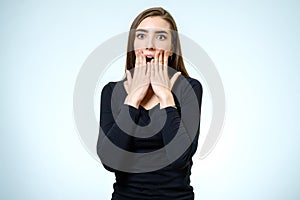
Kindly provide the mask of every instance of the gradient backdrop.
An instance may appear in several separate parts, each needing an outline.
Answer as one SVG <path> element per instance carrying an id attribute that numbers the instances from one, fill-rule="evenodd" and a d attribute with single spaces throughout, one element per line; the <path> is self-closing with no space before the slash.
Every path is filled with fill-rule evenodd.
<path id="1" fill-rule="evenodd" d="M 0 1 L 0 86 L 1 90 L 0 119 L 0 200 L 68 200 L 103 200 L 110 199 L 114 177 L 112 173 L 105 171 L 101 164 L 86 151 L 77 132 L 73 117 L 73 90 L 77 75 L 83 63 L 91 52 L 104 41 L 117 34 L 127 31 L 134 17 L 144 9 L 155 6 L 162 6 L 171 12 L 175 19 L 179 28 L 179 32 L 191 38 L 204 49 L 215 63 L 224 84 L 226 99 L 226 119 L 221 138 L 212 153 L 202 161 L 195 155 L 191 179 L 195 190 L 196 200 L 296 200 L 300 199 L 300 135 L 299 123 L 300 101 L 300 54 L 300 1 L 256 0 L 227 1 L 223 0 L 177 1 L 168 0 L 112 1 L 7 1 Z"/>

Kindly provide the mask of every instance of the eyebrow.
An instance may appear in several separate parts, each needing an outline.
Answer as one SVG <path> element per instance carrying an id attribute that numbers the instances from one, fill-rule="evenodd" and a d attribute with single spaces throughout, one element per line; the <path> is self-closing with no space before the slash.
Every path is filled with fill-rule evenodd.
<path id="1" fill-rule="evenodd" d="M 140 31 L 138 32 L 144 32 L 148 33 L 149 31 L 145 29 L 137 29 L 136 32 Z M 168 34 L 168 32 L 167 31 L 159 30 L 160 31 L 155 31 L 155 33 L 163 33 Z"/>

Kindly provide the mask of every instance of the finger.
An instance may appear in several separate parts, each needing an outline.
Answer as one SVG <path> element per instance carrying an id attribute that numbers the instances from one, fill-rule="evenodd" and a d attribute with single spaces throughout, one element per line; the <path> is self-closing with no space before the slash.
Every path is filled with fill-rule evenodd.
<path id="1" fill-rule="evenodd" d="M 140 68 L 140 70 L 141 74 L 140 72 L 141 78 L 144 78 L 145 74 L 146 76 L 147 71 L 147 67 L 148 63 L 145 63 L 145 65 L 142 65 Z"/>
<path id="2" fill-rule="evenodd" d="M 137 50 L 136 53 L 136 60 L 135 64 L 136 66 L 134 67 L 139 67 L 141 62 L 140 51 L 141 50 Z"/>
<path id="3" fill-rule="evenodd" d="M 164 60 L 163 58 L 164 61 L 163 66 L 163 70 L 165 77 L 169 78 L 168 75 L 168 57 L 169 53 L 168 55 L 169 52 L 168 51 L 164 51 Z"/>
<path id="4" fill-rule="evenodd" d="M 131 72 L 128 70 L 126 70 L 126 75 L 129 87 L 131 85 L 132 79 Z"/>
<path id="5" fill-rule="evenodd" d="M 164 61 L 164 66 L 168 66 L 168 63 L 169 51 L 165 50 L 164 52 L 163 63 Z"/>
<path id="6" fill-rule="evenodd" d="M 158 71 L 161 75 L 162 72 L 163 64 L 163 51 L 160 51 L 159 56 L 159 62 Z"/>
<path id="7" fill-rule="evenodd" d="M 173 86 L 178 78 L 181 74 L 181 72 L 178 72 L 174 74 L 170 80 L 171 86 L 171 90 Z"/>
<path id="8" fill-rule="evenodd" d="M 149 62 L 148 61 L 147 65 L 146 78 L 149 79 L 150 78 L 151 70 L 151 63 Z M 151 61 L 152 61 L 152 60 L 151 59 Z"/>
<path id="9" fill-rule="evenodd" d="M 155 56 L 155 62 L 153 68 L 154 66 L 154 70 L 155 76 L 158 75 L 158 71 L 159 61 L 159 57 L 160 51 L 156 51 Z"/>
<path id="10" fill-rule="evenodd" d="M 141 51 L 139 50 L 137 50 L 136 59 L 136 65 L 134 71 L 134 77 L 132 78 L 135 78 L 139 76 L 141 69 L 140 71 L 141 67 L 142 59 L 141 55 Z"/>
<path id="11" fill-rule="evenodd" d="M 141 63 L 142 66 L 146 66 L 146 56 L 143 55 L 141 51 L 140 53 Z"/>
<path id="12" fill-rule="evenodd" d="M 153 58 L 150 62 L 150 68 L 151 68 L 150 72 L 151 70 L 150 77 L 154 78 L 155 74 L 155 66 L 154 68 L 155 64 Z"/>
<path id="13" fill-rule="evenodd" d="M 147 71 L 146 56 L 145 57 L 142 53 L 140 54 L 141 58 L 141 66 L 143 70 L 142 69 L 143 75 L 146 75 Z"/>

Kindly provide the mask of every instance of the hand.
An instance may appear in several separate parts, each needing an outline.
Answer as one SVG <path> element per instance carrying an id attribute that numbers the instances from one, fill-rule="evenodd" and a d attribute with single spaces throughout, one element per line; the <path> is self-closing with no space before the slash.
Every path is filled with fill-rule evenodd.
<path id="1" fill-rule="evenodd" d="M 179 76 L 180 76 L 181 72 L 178 72 L 173 75 L 171 79 L 169 78 L 168 73 L 168 58 L 170 53 L 167 51 L 158 51 L 160 52 L 156 52 L 154 60 L 150 60 L 152 61 L 148 64 L 147 62 L 147 66 L 149 66 L 150 64 L 151 70 L 151 74 L 150 79 L 152 88 L 154 92 L 158 98 L 160 102 L 161 108 L 163 108 L 169 106 L 175 106 L 175 104 L 171 90 L 175 82 Z"/>
<path id="2" fill-rule="evenodd" d="M 150 84 L 150 68 L 147 67 L 146 62 L 146 57 L 142 55 L 142 54 L 138 49 L 136 52 L 136 61 L 134 69 L 134 74 L 132 78 L 130 71 L 126 70 L 127 81 L 124 82 L 124 86 L 127 93 L 128 94 L 126 98 L 124 103 L 133 106 L 137 108 L 139 107 L 140 103 L 145 96 L 147 92 L 148 88 Z"/>

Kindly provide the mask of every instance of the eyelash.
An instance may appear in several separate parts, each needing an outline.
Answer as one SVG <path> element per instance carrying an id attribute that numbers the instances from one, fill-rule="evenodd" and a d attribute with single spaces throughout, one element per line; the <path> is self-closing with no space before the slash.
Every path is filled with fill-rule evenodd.
<path id="1" fill-rule="evenodd" d="M 158 34 L 157 39 L 162 40 L 164 40 L 168 38 L 164 35 L 159 35 Z M 162 38 L 161 39 L 161 37 L 162 37 Z"/>
<path id="2" fill-rule="evenodd" d="M 145 34 L 140 33 L 135 36 L 139 39 L 143 39 L 145 36 Z"/>

